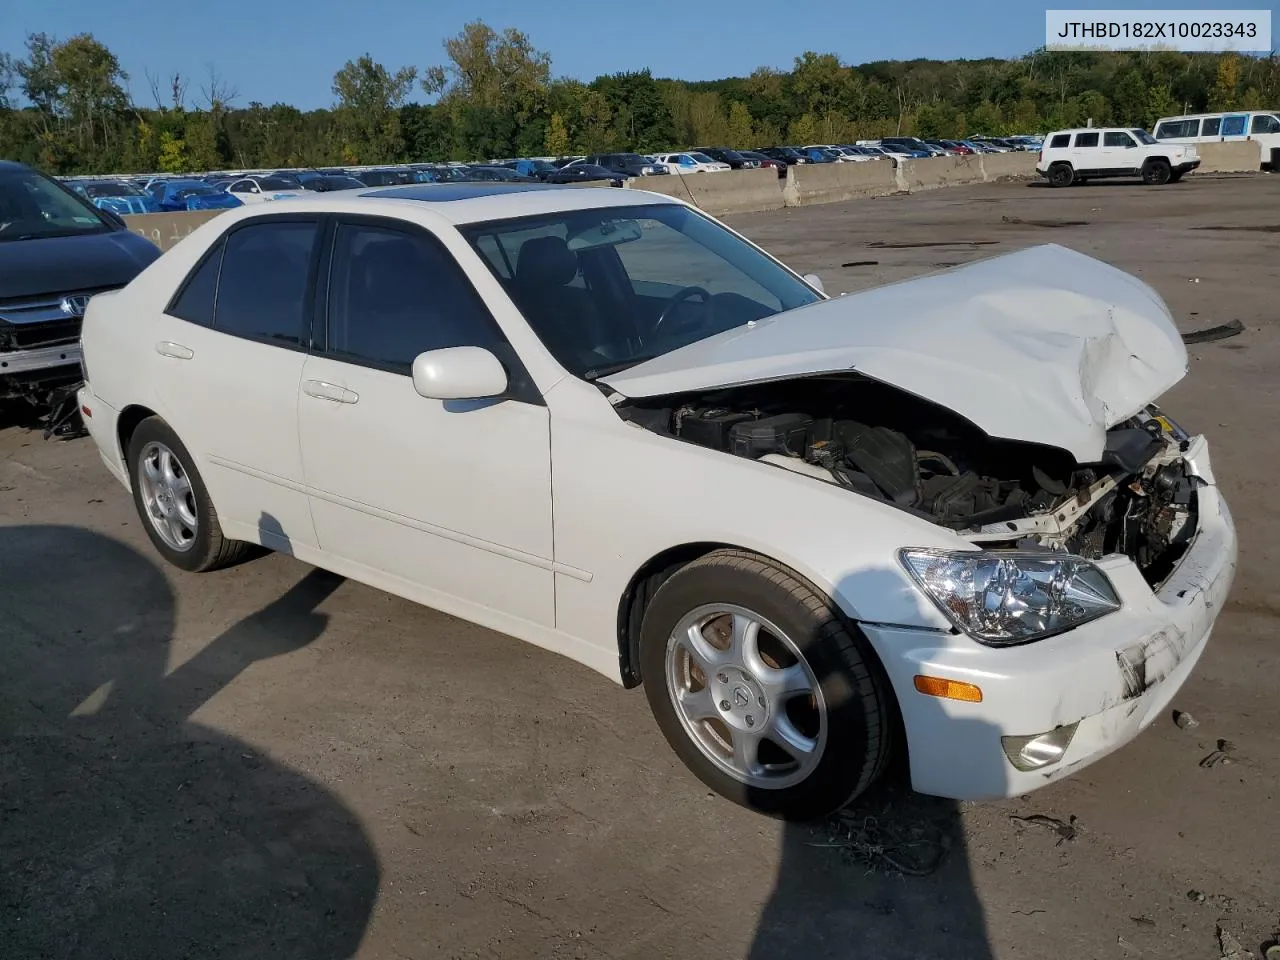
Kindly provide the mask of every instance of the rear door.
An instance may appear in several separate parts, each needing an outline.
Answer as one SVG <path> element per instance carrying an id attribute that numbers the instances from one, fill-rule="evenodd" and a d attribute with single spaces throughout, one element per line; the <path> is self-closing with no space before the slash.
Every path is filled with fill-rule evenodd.
<path id="1" fill-rule="evenodd" d="M 1076 133 L 1071 151 L 1071 162 L 1078 175 L 1100 172 L 1100 134 L 1096 131 Z"/>
<path id="2" fill-rule="evenodd" d="M 159 321 L 154 348 L 161 360 L 154 368 L 165 417 L 195 458 L 229 536 L 243 538 L 257 530 L 267 546 L 286 552 L 294 542 L 313 546 L 316 539 L 303 486 L 302 462 L 298 444 L 297 394 L 306 353 L 319 249 L 319 217 L 259 217 L 237 224 L 196 266 Z"/>

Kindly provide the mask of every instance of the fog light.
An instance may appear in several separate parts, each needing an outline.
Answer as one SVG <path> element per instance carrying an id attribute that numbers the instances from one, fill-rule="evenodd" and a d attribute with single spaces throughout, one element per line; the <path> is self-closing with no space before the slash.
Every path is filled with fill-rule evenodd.
<path id="1" fill-rule="evenodd" d="M 1063 726 L 1043 734 L 1028 736 L 1007 736 L 1001 738 L 1002 747 L 1011 764 L 1019 771 L 1026 772 L 1037 770 L 1057 763 L 1063 758 L 1073 738 L 1079 722 L 1067 726 Z"/>

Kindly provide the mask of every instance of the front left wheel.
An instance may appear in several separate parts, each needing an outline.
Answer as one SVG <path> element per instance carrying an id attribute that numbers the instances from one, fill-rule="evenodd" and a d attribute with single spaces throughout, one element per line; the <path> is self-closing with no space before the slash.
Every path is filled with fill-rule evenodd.
<path id="1" fill-rule="evenodd" d="M 1142 169 L 1142 179 L 1145 184 L 1152 185 L 1163 185 L 1170 182 L 1172 175 L 1171 167 L 1167 161 L 1160 159 L 1154 159 L 1147 162 Z"/>
<path id="2" fill-rule="evenodd" d="M 172 429 L 159 417 L 150 417 L 139 424 L 130 438 L 127 457 L 135 505 L 146 532 L 155 547 L 168 562 L 184 570 L 202 572 L 230 565 L 249 555 L 253 548 L 251 544 L 223 537 L 217 513 L 190 454 Z"/>
<path id="3" fill-rule="evenodd" d="M 740 551 L 718 550 L 686 565 L 663 583 L 645 611 L 640 640 L 641 673 L 650 708 L 670 745 L 694 774 L 722 796 L 765 814 L 795 820 L 810 820 L 832 812 L 867 788 L 882 771 L 888 757 L 890 694 L 866 641 L 820 592 L 789 570 L 762 557 Z"/>

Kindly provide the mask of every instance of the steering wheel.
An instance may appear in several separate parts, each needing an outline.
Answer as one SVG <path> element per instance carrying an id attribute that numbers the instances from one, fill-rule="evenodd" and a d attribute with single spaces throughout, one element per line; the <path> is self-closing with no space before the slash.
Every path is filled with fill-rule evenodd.
<path id="1" fill-rule="evenodd" d="M 687 286 L 680 290 L 671 297 L 653 325 L 650 335 L 656 335 L 664 323 L 678 306 L 685 301 L 695 296 L 701 296 L 704 301 L 709 302 L 711 296 L 708 291 L 699 286 Z"/>

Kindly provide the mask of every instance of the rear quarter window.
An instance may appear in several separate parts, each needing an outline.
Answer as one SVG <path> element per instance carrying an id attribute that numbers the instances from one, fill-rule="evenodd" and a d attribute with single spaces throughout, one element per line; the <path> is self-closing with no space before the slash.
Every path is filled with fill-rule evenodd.
<path id="1" fill-rule="evenodd" d="M 215 247 L 208 252 L 186 278 L 166 311 L 169 315 L 203 326 L 210 327 L 214 325 L 215 306 L 219 272 L 226 240 L 219 240 Z"/>
<path id="2" fill-rule="evenodd" d="M 1070 134 L 1058 134 L 1053 137 L 1050 143 L 1050 148 L 1067 148 L 1070 144 Z"/>

